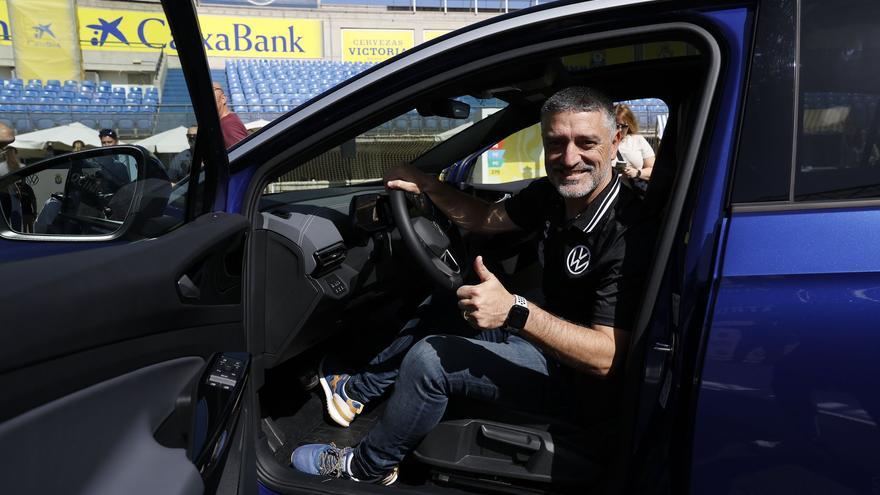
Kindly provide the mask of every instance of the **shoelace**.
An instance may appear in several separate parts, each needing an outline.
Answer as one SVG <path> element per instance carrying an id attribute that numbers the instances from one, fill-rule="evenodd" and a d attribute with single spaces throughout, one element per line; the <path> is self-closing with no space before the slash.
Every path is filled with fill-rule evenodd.
<path id="1" fill-rule="evenodd" d="M 329 449 L 321 453 L 319 457 L 319 473 L 326 476 L 332 476 L 338 478 L 342 477 L 344 471 L 345 453 L 344 449 L 337 448 L 334 443 L 331 443 Z"/>

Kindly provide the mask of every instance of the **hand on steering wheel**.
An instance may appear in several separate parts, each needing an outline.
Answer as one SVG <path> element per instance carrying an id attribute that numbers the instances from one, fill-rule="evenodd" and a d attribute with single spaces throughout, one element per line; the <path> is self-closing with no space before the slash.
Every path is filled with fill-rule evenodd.
<path id="1" fill-rule="evenodd" d="M 431 208 L 432 214 L 412 217 L 407 202 L 407 194 L 424 194 L 424 188 L 418 184 L 433 179 L 428 176 L 419 176 L 420 172 L 410 166 L 401 166 L 391 170 L 385 175 L 391 204 L 392 215 L 406 247 L 413 256 L 416 262 L 435 283 L 445 289 L 454 291 L 462 285 L 461 267 L 453 254 L 452 241 L 446 230 L 448 230 L 457 237 L 456 227 L 449 222 L 437 217 L 443 215 L 435 208 Z M 445 229 L 440 223 L 450 224 Z M 425 203 L 430 203 L 425 194 Z"/>

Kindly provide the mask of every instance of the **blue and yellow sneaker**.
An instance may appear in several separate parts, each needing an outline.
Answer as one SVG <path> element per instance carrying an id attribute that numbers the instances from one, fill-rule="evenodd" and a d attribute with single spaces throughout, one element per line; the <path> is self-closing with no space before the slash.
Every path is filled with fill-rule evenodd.
<path id="1" fill-rule="evenodd" d="M 325 365 L 327 358 L 325 357 L 321 362 L 318 369 L 319 381 L 324 394 L 327 410 L 331 418 L 338 424 L 347 428 L 354 419 L 356 415 L 361 413 L 364 407 L 364 404 L 349 397 L 345 390 L 345 386 L 351 377 L 346 374 L 325 374 Z"/>
<path id="2" fill-rule="evenodd" d="M 350 479 L 358 481 L 378 483 L 387 486 L 395 482 L 398 476 L 398 467 L 393 468 L 386 476 L 370 480 L 362 480 L 352 476 L 351 464 L 354 453 L 351 447 L 339 448 L 332 444 L 306 444 L 295 449 L 291 456 L 291 465 L 300 472 L 314 475 Z"/>

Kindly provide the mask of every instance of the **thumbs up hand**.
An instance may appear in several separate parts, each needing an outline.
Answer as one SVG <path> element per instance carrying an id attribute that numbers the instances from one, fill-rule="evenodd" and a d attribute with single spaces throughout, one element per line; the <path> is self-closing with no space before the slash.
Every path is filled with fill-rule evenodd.
<path id="1" fill-rule="evenodd" d="M 466 285 L 459 288 L 456 293 L 459 299 L 458 305 L 464 317 L 472 327 L 482 330 L 492 329 L 502 327 L 507 318 L 508 313 L 514 301 L 513 295 L 507 291 L 498 279 L 485 267 L 481 255 L 474 260 L 474 269 L 479 278 L 480 283 L 476 285 Z"/>

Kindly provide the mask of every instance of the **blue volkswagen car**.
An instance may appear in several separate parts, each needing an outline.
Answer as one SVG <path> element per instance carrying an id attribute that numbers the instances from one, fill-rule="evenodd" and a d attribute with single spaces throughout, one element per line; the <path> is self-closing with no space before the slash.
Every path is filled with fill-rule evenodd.
<path id="1" fill-rule="evenodd" d="M 124 146 L 73 153 L 29 166 L 0 179 L 3 203 L 0 249 L 3 319 L 0 341 L 0 490 L 4 493 L 346 493 L 403 490 L 409 493 L 879 493 L 880 483 L 880 228 L 880 4 L 870 0 L 667 1 L 597 0 L 553 2 L 482 22 L 416 47 L 308 101 L 226 152 L 193 3 L 163 1 L 200 127 L 189 179 L 172 187 L 160 165 L 142 148 Z M 639 248 L 651 261 L 627 359 L 620 371 L 620 399 L 606 416 L 578 422 L 473 404 L 459 404 L 407 459 L 397 486 L 389 488 L 307 476 L 288 466 L 293 448 L 313 441 L 355 443 L 382 411 L 378 406 L 347 430 L 330 427 L 314 389 L 314 365 L 331 347 L 356 360 L 381 347 L 428 295 L 468 278 L 469 259 L 480 253 L 509 288 L 536 286 L 541 273 L 533 238 L 511 235 L 487 237 L 451 229 L 423 197 L 391 201 L 380 180 L 385 169 L 406 160 L 478 197 L 498 201 L 530 182 L 494 177 L 491 151 L 537 124 L 542 101 L 559 89 L 574 84 L 598 87 L 617 101 L 654 98 L 670 109 L 644 200 L 657 222 L 657 242 Z M 29 210 L 26 190 L 47 170 L 63 170 L 64 192 Z M 421 216 L 444 228 L 450 251 L 431 250 L 407 224 Z M 118 163 L 134 164 L 136 172 L 116 181 Z"/>

